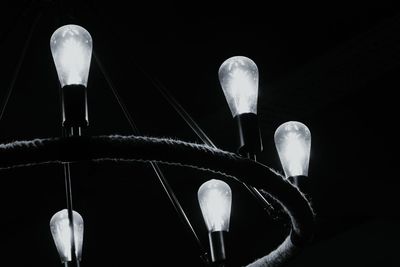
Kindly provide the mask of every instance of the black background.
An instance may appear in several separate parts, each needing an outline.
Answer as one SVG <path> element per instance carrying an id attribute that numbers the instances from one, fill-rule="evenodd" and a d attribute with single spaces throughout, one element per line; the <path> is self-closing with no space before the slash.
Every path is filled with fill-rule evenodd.
<path id="1" fill-rule="evenodd" d="M 0 19 L 1 99 L 4 103 L 31 27 L 37 14 L 41 14 L 34 31 L 0 124 L 0 139 L 2 143 L 61 135 L 59 86 L 49 47 L 49 39 L 54 30 L 68 21 L 79 24 L 91 33 L 96 53 L 142 134 L 160 137 L 169 137 L 202 143 L 157 91 L 157 84 L 166 88 L 192 116 L 218 147 L 228 151 L 236 151 L 235 125 L 219 85 L 217 74 L 219 66 L 226 58 L 236 55 L 248 56 L 257 63 L 260 73 L 260 86 L 258 111 L 264 146 L 259 161 L 280 171 L 280 165 L 273 142 L 274 131 L 282 123 L 289 120 L 300 120 L 310 128 L 312 135 L 312 151 L 309 176 L 312 187 L 312 203 L 317 215 L 316 235 L 313 242 L 287 266 L 398 266 L 397 250 L 400 233 L 398 229 L 397 163 L 399 65 L 400 61 L 400 14 L 393 6 L 360 5 L 325 3 L 320 5 L 284 3 L 280 6 L 250 3 L 215 5 L 200 3 L 136 3 L 125 1 L 100 2 L 92 1 L 3 1 Z M 140 164 L 93 163 L 87 162 L 72 167 L 74 207 L 85 219 L 85 235 L 82 266 L 202 266 L 196 244 L 177 216 L 150 167 Z M 0 171 L 1 260 L 8 262 L 7 266 L 59 266 L 60 262 L 48 226 L 51 215 L 65 207 L 64 182 L 62 165 L 47 165 Z M 233 190 L 233 204 L 228 249 L 231 266 L 243 266 L 266 254 L 280 244 L 289 230 L 285 217 L 268 217 L 246 191 L 235 182 L 228 180 Z M 132 131 L 96 62 L 92 59 L 88 85 L 90 127 L 85 131 L 85 135 L 117 134 L 130 135 Z M 207 235 L 197 202 L 197 189 L 205 181 L 212 178 L 225 179 L 186 169 L 162 166 L 163 172 L 174 189 L 202 242 L 207 245 Z"/>

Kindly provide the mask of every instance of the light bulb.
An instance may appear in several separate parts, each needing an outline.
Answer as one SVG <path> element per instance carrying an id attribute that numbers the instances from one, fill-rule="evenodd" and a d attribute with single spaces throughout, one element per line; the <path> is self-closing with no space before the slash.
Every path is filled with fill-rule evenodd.
<path id="1" fill-rule="evenodd" d="M 77 25 L 70 24 L 61 27 L 56 30 L 51 37 L 50 41 L 50 45 L 53 58 L 57 71 L 61 87 L 68 85 L 80 85 L 87 86 L 88 77 L 92 51 L 92 38 L 88 31 L 82 27 Z"/>
<path id="2" fill-rule="evenodd" d="M 255 63 L 249 58 L 242 56 L 234 56 L 224 61 L 221 65 L 218 72 L 219 80 L 228 104 L 232 113 L 233 117 L 241 114 L 248 113 L 257 114 L 258 84 L 259 80 L 258 69 Z"/>
<path id="3" fill-rule="evenodd" d="M 232 195 L 229 185 L 224 182 L 220 180 L 213 179 L 206 182 L 201 185 L 198 191 L 198 199 L 205 223 L 209 232 L 222 231 L 228 231 L 229 229 Z"/>
<path id="4" fill-rule="evenodd" d="M 56 246 L 62 262 L 64 263 L 72 260 L 71 253 L 72 238 L 67 209 L 63 209 L 52 216 L 50 223 L 50 229 Z M 75 253 L 76 259 L 81 260 L 83 241 L 83 237 L 84 225 L 83 220 L 80 214 L 73 210 L 74 235 L 75 247 Z"/>
<path id="5" fill-rule="evenodd" d="M 274 139 L 275 143 L 286 178 L 290 177 L 301 176 L 308 176 L 308 171 L 310 155 L 311 141 L 311 134 L 308 128 L 302 123 L 295 121 L 289 121 L 279 126 L 275 132 Z"/>

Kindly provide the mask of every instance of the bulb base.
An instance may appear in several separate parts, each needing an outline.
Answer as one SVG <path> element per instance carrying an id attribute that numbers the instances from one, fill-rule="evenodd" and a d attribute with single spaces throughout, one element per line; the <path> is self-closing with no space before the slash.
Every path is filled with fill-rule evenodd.
<path id="1" fill-rule="evenodd" d="M 211 256 L 211 262 L 214 263 L 220 263 L 225 261 L 226 259 L 225 247 L 224 238 L 227 232 L 225 231 L 215 231 L 209 233 L 209 241 Z"/>
<path id="2" fill-rule="evenodd" d="M 262 146 L 262 142 L 261 135 L 258 123 L 257 115 L 253 113 L 245 113 L 234 116 L 237 124 L 239 136 L 238 134 L 238 142 L 239 144 L 238 153 L 243 156 L 254 155 L 262 151 L 263 147 Z"/>
<path id="3" fill-rule="evenodd" d="M 88 118 L 87 95 L 87 88 L 83 85 L 67 85 L 61 88 L 62 110 L 62 126 L 65 128 L 83 128 L 87 127 L 89 123 Z"/>

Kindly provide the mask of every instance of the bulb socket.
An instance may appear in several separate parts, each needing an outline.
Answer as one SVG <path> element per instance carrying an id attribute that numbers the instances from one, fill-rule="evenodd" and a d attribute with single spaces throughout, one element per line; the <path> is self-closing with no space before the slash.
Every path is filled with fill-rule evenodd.
<path id="1" fill-rule="evenodd" d="M 236 116 L 235 117 L 238 129 L 238 141 L 239 145 L 238 149 L 238 153 L 243 156 L 254 155 L 262 151 L 263 147 L 262 146 L 262 142 L 260 130 L 259 128 L 257 115 L 253 113 L 244 113 Z"/>
<path id="2" fill-rule="evenodd" d="M 225 261 L 226 259 L 225 247 L 224 238 L 227 232 L 225 231 L 215 231 L 209 233 L 209 241 L 211 258 L 211 262 L 214 263 L 220 263 Z"/>
<path id="3" fill-rule="evenodd" d="M 88 117 L 87 94 L 87 88 L 83 85 L 67 85 L 61 88 L 62 112 L 62 126 L 65 128 L 85 128 L 89 125 Z"/>

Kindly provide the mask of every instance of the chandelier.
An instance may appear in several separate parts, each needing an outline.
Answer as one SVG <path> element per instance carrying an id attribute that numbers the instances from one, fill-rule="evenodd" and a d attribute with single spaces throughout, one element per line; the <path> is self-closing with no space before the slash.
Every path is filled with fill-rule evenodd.
<path id="1" fill-rule="evenodd" d="M 87 136 L 82 133 L 89 125 L 88 84 L 93 44 L 92 36 L 84 27 L 74 24 L 67 24 L 56 29 L 50 39 L 50 48 L 60 84 L 63 136 L 51 138 L 22 141 L 0 144 L 0 170 L 42 164 L 55 163 L 62 164 L 64 171 L 66 198 L 66 206 L 49 218 L 50 231 L 62 263 L 66 266 L 84 266 L 82 249 L 84 245 L 84 217 L 77 211 L 73 209 L 71 164 L 75 162 L 92 161 L 101 162 L 110 161 L 130 163 L 135 162 L 145 163 L 151 166 L 178 215 L 189 230 L 198 244 L 200 255 L 206 266 L 226 266 L 230 251 L 226 249 L 226 237 L 229 233 L 231 210 L 236 208 L 232 203 L 232 196 L 236 193 L 229 187 L 229 181 L 237 181 L 267 210 L 281 209 L 290 217 L 291 227 L 290 233 L 276 249 L 254 261 L 249 259 L 248 267 L 280 266 L 293 257 L 311 240 L 313 234 L 314 216 L 308 197 L 308 169 L 310 157 L 311 134 L 306 125 L 297 121 L 289 121 L 277 127 L 274 137 L 275 144 L 282 166 L 284 176 L 256 160 L 258 155 L 263 149 L 257 115 L 258 87 L 259 81 L 257 64 L 251 59 L 244 56 L 232 56 L 220 64 L 218 74 L 220 85 L 238 129 L 238 150 L 234 153 L 218 149 L 191 117 L 168 92 L 164 91 L 164 96 L 204 144 L 200 144 L 168 138 L 142 136 L 132 120 L 123 103 L 101 63 L 94 53 L 93 57 L 102 71 L 131 126 L 134 135 L 128 136 L 115 135 L 109 136 Z M 200 233 L 208 236 L 209 244 L 203 244 L 178 199 L 159 166 L 164 164 L 190 168 L 214 174 L 222 179 L 209 179 L 198 188 L 198 211 L 202 213 L 208 233 Z"/>

